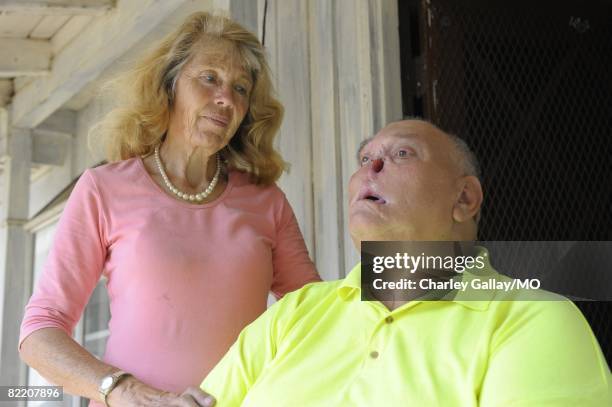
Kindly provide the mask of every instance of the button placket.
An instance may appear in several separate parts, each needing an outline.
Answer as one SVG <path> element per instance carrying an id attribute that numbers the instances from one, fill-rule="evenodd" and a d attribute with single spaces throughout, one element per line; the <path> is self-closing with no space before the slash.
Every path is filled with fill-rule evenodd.
<path id="1" fill-rule="evenodd" d="M 387 344 L 391 333 L 390 329 L 395 319 L 391 314 L 387 313 L 386 317 L 379 319 L 370 339 L 370 344 L 366 359 L 373 362 L 379 359 Z"/>

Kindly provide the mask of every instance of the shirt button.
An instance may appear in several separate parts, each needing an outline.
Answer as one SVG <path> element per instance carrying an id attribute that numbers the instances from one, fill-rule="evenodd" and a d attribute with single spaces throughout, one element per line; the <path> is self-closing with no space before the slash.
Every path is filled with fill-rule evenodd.
<path id="1" fill-rule="evenodd" d="M 391 324 L 394 320 L 395 319 L 391 316 L 389 316 L 385 318 L 385 322 L 388 324 Z"/>
<path id="2" fill-rule="evenodd" d="M 370 353 L 370 357 L 374 359 L 378 358 L 379 354 L 377 351 L 373 351 Z"/>

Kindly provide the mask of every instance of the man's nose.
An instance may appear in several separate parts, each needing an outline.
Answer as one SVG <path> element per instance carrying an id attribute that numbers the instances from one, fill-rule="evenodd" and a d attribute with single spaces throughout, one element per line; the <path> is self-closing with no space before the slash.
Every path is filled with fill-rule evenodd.
<path id="1" fill-rule="evenodd" d="M 371 168 L 374 172 L 378 173 L 383 169 L 384 165 L 384 161 L 382 158 L 378 158 L 373 160 L 372 159 Z"/>

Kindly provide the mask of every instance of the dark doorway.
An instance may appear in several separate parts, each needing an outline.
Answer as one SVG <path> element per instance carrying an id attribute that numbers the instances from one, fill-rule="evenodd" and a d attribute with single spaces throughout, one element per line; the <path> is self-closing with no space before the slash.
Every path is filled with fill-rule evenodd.
<path id="1" fill-rule="evenodd" d="M 612 8 L 604 2 L 574 1 L 537 6 L 515 1 L 500 2 L 436 0 L 399 0 L 403 106 L 405 116 L 425 116 L 445 130 L 459 135 L 471 145 L 481 162 L 485 197 L 479 238 L 483 240 L 612 240 Z M 599 340 L 608 361 L 612 366 L 612 302 L 578 302 Z M 607 279 L 608 292 L 612 291 L 612 269 Z M 567 278 L 585 278 L 578 271 Z"/>

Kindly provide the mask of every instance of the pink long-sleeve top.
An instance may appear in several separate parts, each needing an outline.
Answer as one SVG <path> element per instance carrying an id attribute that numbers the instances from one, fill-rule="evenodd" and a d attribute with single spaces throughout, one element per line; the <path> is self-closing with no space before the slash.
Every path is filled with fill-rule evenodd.
<path id="1" fill-rule="evenodd" d="M 20 343 L 35 330 L 50 327 L 60 328 L 70 335 L 81 316 L 91 294 L 102 274 L 106 275 L 111 315 L 108 343 L 103 361 L 129 372 L 149 385 L 168 391 L 181 392 L 188 386 L 197 386 L 233 343 L 242 328 L 265 311 L 270 290 L 278 297 L 309 282 L 318 281 L 319 277 L 309 257 L 293 211 L 281 190 L 276 186 L 261 187 L 250 183 L 246 174 L 231 170 L 225 191 L 214 202 L 198 205 L 178 201 L 168 195 L 152 180 L 139 157 L 85 171 L 75 186 L 59 222 L 54 242 L 39 282 L 26 308 L 20 335 Z"/>

